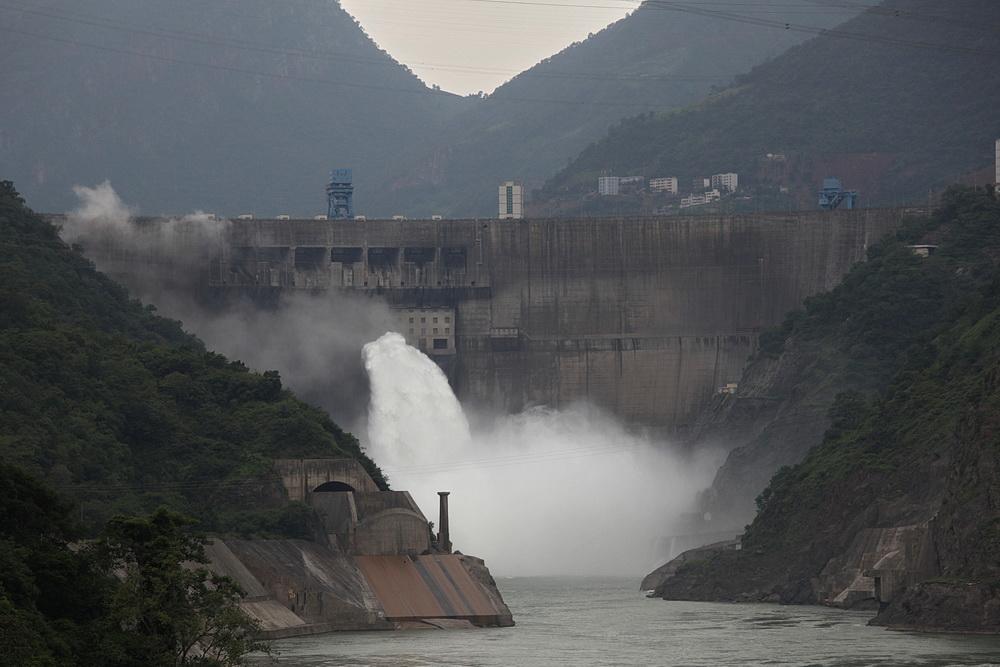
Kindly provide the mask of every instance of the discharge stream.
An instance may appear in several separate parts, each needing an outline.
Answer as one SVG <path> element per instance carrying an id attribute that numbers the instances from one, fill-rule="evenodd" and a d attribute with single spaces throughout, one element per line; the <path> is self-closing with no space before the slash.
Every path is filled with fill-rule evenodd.
<path id="1" fill-rule="evenodd" d="M 440 367 L 394 332 L 364 346 L 363 359 L 372 386 L 367 429 L 370 452 L 387 473 L 394 488 L 410 491 L 430 520 L 437 521 L 437 491 L 451 491 L 450 506 L 451 539 L 457 550 L 487 558 L 493 572 L 500 575 L 545 575 L 642 574 L 660 564 L 651 550 L 656 539 L 675 530 L 678 517 L 691 510 L 697 492 L 708 486 L 720 460 L 717 452 L 683 455 L 667 444 L 630 432 L 620 423 L 590 406 L 579 404 L 563 410 L 535 408 L 516 415 L 467 416 Z"/>

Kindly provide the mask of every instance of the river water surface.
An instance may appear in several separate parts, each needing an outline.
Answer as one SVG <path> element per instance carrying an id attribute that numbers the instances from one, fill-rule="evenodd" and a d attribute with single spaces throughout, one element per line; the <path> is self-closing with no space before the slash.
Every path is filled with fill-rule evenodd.
<path id="1" fill-rule="evenodd" d="M 674 666 L 801 665 L 856 667 L 867 665 L 1000 665 L 1000 638 L 903 633 L 865 626 L 871 614 L 823 608 L 678 602 L 648 599 L 636 590 L 635 578 L 555 578 L 533 577 L 501 579 L 497 581 L 518 625 L 512 628 L 473 630 L 343 633 L 276 641 L 274 664 L 290 667 L 399 666 L 571 666 L 652 665 Z"/>

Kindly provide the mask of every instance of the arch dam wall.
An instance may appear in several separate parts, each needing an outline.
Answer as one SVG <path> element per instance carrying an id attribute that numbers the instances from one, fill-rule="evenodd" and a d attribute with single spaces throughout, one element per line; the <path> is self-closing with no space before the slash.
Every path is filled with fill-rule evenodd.
<path id="1" fill-rule="evenodd" d="M 253 220 L 233 222 L 207 279 L 214 290 L 261 293 L 283 290 L 349 290 L 385 300 L 400 310 L 400 333 L 413 326 L 407 309 L 445 308 L 455 313 L 448 355 L 438 355 L 462 401 L 513 411 L 535 404 L 562 406 L 585 399 L 630 422 L 668 430 L 683 429 L 719 388 L 738 379 L 761 329 L 778 323 L 808 296 L 835 286 L 853 263 L 863 259 L 868 246 L 898 227 L 909 211 L 897 208 L 848 211 L 712 216 L 514 220 L 376 221 Z"/>

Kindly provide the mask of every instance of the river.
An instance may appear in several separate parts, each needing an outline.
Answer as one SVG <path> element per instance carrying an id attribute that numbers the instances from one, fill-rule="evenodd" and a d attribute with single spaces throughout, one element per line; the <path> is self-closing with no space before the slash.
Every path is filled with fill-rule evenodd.
<path id="1" fill-rule="evenodd" d="M 871 614 L 823 608 L 678 602 L 648 599 L 636 590 L 636 578 L 534 577 L 501 579 L 497 581 L 518 625 L 507 629 L 342 633 L 275 641 L 273 663 L 285 667 L 418 667 L 434 665 L 520 667 L 642 665 L 682 666 L 803 665 L 857 667 L 868 665 L 1000 665 L 1000 637 L 916 634 L 890 631 L 865 625 Z"/>

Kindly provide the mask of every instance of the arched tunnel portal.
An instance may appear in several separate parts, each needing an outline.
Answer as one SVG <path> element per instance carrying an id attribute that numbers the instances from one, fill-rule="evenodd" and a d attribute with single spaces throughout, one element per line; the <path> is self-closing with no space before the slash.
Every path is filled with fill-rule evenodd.
<path id="1" fill-rule="evenodd" d="M 357 490 L 349 484 L 341 481 L 337 481 L 328 481 L 319 485 L 312 490 L 313 493 L 329 492 L 354 492 Z"/>

